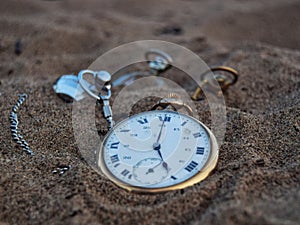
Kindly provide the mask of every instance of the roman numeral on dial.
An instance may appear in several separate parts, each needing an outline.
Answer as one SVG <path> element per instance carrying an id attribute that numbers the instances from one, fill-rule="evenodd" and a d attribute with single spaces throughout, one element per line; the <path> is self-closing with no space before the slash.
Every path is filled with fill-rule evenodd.
<path id="1" fill-rule="evenodd" d="M 198 133 L 194 133 L 193 136 L 196 138 L 200 137 L 201 135 L 199 131 Z"/>
<path id="2" fill-rule="evenodd" d="M 204 148 L 202 147 L 197 147 L 196 154 L 204 155 L 202 154 L 204 154 Z"/>
<path id="3" fill-rule="evenodd" d="M 159 116 L 159 120 L 161 121 L 170 122 L 171 121 L 171 117 L 167 116 L 164 117 L 164 118 L 161 116 Z"/>
<path id="4" fill-rule="evenodd" d="M 116 143 L 112 143 L 110 147 L 112 149 L 118 149 L 118 146 L 120 142 L 114 142 Z"/>
<path id="5" fill-rule="evenodd" d="M 127 129 L 122 129 L 124 130 L 120 130 L 120 132 L 125 133 L 129 132 L 131 130 Z"/>
<path id="6" fill-rule="evenodd" d="M 187 122 L 188 121 L 184 121 L 181 125 L 182 126 L 184 126 Z"/>
<path id="7" fill-rule="evenodd" d="M 141 123 L 139 124 L 144 124 L 148 123 L 148 120 L 145 118 L 137 121 L 137 122 Z"/>
<path id="8" fill-rule="evenodd" d="M 115 163 L 119 161 L 119 158 L 117 154 L 110 157 L 112 163 Z"/>
<path id="9" fill-rule="evenodd" d="M 126 169 L 125 169 L 120 173 L 124 176 L 125 176 L 129 174 L 131 172 Z"/>
<path id="10" fill-rule="evenodd" d="M 184 168 L 189 172 L 190 172 L 199 164 L 197 162 L 193 161 L 186 167 Z"/>

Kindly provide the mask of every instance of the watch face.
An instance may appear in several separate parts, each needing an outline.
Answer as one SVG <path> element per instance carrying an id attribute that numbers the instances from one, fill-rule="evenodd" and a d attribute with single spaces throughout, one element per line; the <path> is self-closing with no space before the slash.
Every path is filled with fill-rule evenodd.
<path id="1" fill-rule="evenodd" d="M 171 111 L 162 111 L 158 110 L 145 112 L 132 116 L 116 125 L 106 136 L 100 150 L 98 164 L 102 171 L 114 182 L 120 186 L 129 190 L 152 192 L 171 190 L 187 187 L 204 179 L 215 166 L 217 161 L 218 149 L 214 135 L 200 122 L 189 116 Z"/>

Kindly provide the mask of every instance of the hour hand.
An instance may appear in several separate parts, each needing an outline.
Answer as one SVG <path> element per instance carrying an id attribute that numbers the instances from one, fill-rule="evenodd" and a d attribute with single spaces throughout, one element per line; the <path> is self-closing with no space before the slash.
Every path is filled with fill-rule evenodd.
<path id="1" fill-rule="evenodd" d="M 162 161 L 162 166 L 168 171 L 169 170 L 168 165 L 164 160 L 161 153 L 160 148 L 161 150 L 161 145 L 158 143 L 154 143 L 153 145 L 153 149 L 157 151 Z"/>

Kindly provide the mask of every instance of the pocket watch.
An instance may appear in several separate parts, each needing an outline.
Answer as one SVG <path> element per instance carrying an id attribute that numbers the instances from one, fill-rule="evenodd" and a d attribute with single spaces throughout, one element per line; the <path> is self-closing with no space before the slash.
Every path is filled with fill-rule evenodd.
<path id="1" fill-rule="evenodd" d="M 219 150 L 216 138 L 212 132 L 200 121 L 192 117 L 192 109 L 187 105 L 177 95 L 171 95 L 158 101 L 150 110 L 133 115 L 116 124 L 114 122 L 109 100 L 111 95 L 111 85 L 116 86 L 135 79 L 136 73 L 140 76 L 147 73 L 134 72 L 111 82 L 111 78 L 108 72 L 102 71 L 82 70 L 78 75 L 78 81 L 84 91 L 85 91 L 91 96 L 97 99 L 102 107 L 102 112 L 108 123 L 109 131 L 105 136 L 97 152 L 96 162 L 101 171 L 115 184 L 129 191 L 148 193 L 155 193 L 168 191 L 182 189 L 195 184 L 203 180 L 210 174 L 217 164 Z M 231 68 L 222 66 L 211 68 L 214 71 L 224 71 L 231 74 L 231 77 L 223 75 L 215 75 L 215 78 L 219 83 L 223 90 L 235 83 L 238 75 L 236 71 Z M 169 68 L 170 57 L 166 57 L 165 53 L 158 50 L 153 50 L 149 53 L 157 53 L 156 62 L 150 61 L 149 65 L 151 69 L 149 74 L 153 75 L 152 71 L 157 71 L 156 75 Z M 89 85 L 83 77 L 87 74 L 92 75 L 95 79 L 98 85 L 102 82 L 101 92 L 97 95 L 91 89 L 91 85 Z M 201 85 L 191 98 L 197 100 L 201 92 Z M 185 113 L 179 112 L 181 109 L 185 109 Z"/>
<path id="2" fill-rule="evenodd" d="M 192 185 L 199 182 L 207 177 L 217 164 L 218 154 L 218 147 L 216 139 L 212 132 L 201 122 L 190 116 L 179 112 L 166 109 L 167 110 L 152 110 L 133 115 L 117 124 L 107 133 L 101 146 L 98 156 L 98 165 L 103 173 L 117 185 L 130 191 L 145 192 L 153 193 L 181 189 Z M 184 106 L 184 104 L 177 99 L 166 98 L 160 101 L 157 105 L 171 105 Z"/>

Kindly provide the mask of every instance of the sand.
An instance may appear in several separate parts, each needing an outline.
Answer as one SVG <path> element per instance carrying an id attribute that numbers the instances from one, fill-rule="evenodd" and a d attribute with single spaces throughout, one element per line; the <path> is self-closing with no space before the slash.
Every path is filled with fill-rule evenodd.
<path id="1" fill-rule="evenodd" d="M 140 1 L 136 0 L 122 1 L 32 1 L 12 1 L 0 2 L 0 60 L 0 162 L 0 224 L 196 224 L 281 224 L 295 225 L 300 223 L 299 211 L 300 193 L 299 161 L 300 103 L 299 1 L 222 1 L 212 0 L 196 1 L 164 0 Z M 210 65 L 229 65 L 240 72 L 240 80 L 224 94 L 227 108 L 227 125 L 225 139 L 220 151 L 220 159 L 214 172 L 203 182 L 182 190 L 153 195 L 134 194 L 119 188 L 105 177 L 98 174 L 85 162 L 75 142 L 72 125 L 72 105 L 64 103 L 52 90 L 52 84 L 60 75 L 74 73 L 89 66 L 92 61 L 106 51 L 121 44 L 142 39 L 155 39 L 169 41 L 185 46 L 199 55 Z M 17 100 L 17 93 L 27 93 L 29 97 L 19 111 L 19 126 L 25 138 L 35 153 L 34 157 L 27 156 L 11 139 L 8 117 L 11 109 Z M 209 118 L 203 110 L 206 102 L 196 102 L 198 112 L 204 123 L 210 124 Z M 61 176 L 52 172 L 56 167 L 70 165 L 71 169 Z M 145 104 L 136 105 L 136 111 L 146 110 Z"/>

